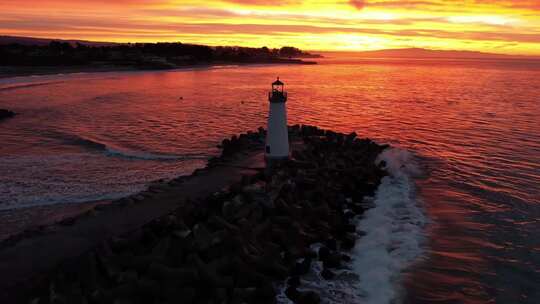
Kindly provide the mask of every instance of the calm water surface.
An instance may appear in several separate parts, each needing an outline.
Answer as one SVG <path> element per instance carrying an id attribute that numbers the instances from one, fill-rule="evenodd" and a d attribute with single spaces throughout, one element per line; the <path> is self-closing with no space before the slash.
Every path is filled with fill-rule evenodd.
<path id="1" fill-rule="evenodd" d="M 329 58 L 314 66 L 272 66 L 224 67 L 178 71 L 85 74 L 0 79 L 0 107 L 12 109 L 22 115 L 0 123 L 0 208 L 3 212 L 37 205 L 84 202 L 121 197 L 143 189 L 149 181 L 188 174 L 218 152 L 215 147 L 222 138 L 264 125 L 266 120 L 268 86 L 278 75 L 285 81 L 289 96 L 288 107 L 290 123 L 310 124 L 345 132 L 355 131 L 359 134 L 397 147 L 385 157 L 395 166 L 395 177 L 379 190 L 376 200 L 383 207 L 366 216 L 372 227 L 359 227 L 369 232 L 356 251 L 355 271 L 362 287 L 354 288 L 355 284 L 331 285 L 327 302 L 343 302 L 384 303 L 392 301 L 414 303 L 540 303 L 540 166 L 540 63 L 524 61 L 496 61 L 365 60 L 346 58 Z M 384 269 L 375 269 L 373 275 L 386 284 L 370 287 L 371 273 L 362 267 L 383 253 L 387 256 Z M 396 229 L 373 230 L 380 218 Z M 370 237 L 381 236 L 387 241 L 371 243 Z"/>

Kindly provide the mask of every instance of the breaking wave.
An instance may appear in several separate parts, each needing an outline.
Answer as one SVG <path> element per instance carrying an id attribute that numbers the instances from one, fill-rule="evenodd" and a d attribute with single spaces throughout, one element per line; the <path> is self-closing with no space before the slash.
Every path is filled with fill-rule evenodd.
<path id="1" fill-rule="evenodd" d="M 62 134 L 61 139 L 67 144 L 80 146 L 90 150 L 101 152 L 110 157 L 118 157 L 127 159 L 148 160 L 183 160 L 202 159 L 206 159 L 210 156 L 198 154 L 185 154 L 181 155 L 173 154 L 157 153 L 138 151 L 132 151 L 113 146 L 113 145 L 103 143 L 97 140 L 81 137 L 77 135 L 66 134 Z"/>
<path id="2" fill-rule="evenodd" d="M 395 148 L 385 150 L 379 157 L 377 162 L 385 161 L 389 176 L 384 177 L 373 199 L 374 207 L 368 210 L 360 221 L 357 229 L 364 235 L 359 241 L 354 249 L 353 258 L 353 269 L 359 278 L 358 291 L 363 298 L 362 303 L 382 304 L 399 302 L 401 291 L 400 282 L 402 272 L 423 254 L 424 228 L 427 221 L 416 195 L 415 185 L 413 178 L 422 174 L 414 157 L 410 152 Z"/>
<path id="3" fill-rule="evenodd" d="M 411 153 L 405 150 L 393 148 L 388 149 L 379 156 L 377 163 L 385 161 L 389 176 L 384 177 L 374 197 L 365 199 L 364 203 L 373 207 L 357 218 L 357 233 L 360 237 L 351 253 L 352 262 L 338 270 L 333 270 L 336 276 L 331 280 L 325 280 L 320 274 L 323 269 L 322 262 L 315 260 L 309 273 L 301 278 L 302 282 L 300 290 L 313 290 L 321 296 L 321 303 L 344 304 L 353 304 L 362 303 L 375 304 L 400 303 L 402 298 L 400 282 L 402 272 L 422 255 L 422 245 L 424 238 L 423 230 L 426 223 L 426 218 L 415 195 L 415 190 L 413 178 L 423 174 Z M 278 303 L 292 304 L 285 294 L 286 284 L 279 285 Z M 312 248 L 316 253 L 321 244 L 313 244 Z"/>

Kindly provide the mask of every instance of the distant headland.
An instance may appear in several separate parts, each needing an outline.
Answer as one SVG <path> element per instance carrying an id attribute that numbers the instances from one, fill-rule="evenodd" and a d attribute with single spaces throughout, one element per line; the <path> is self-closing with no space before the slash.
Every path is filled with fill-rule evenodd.
<path id="1" fill-rule="evenodd" d="M 434 59 L 517 59 L 536 60 L 540 60 L 540 56 L 513 55 L 463 50 L 440 50 L 420 48 L 400 48 L 398 49 L 387 49 L 353 52 L 345 52 L 347 53 L 354 54 L 354 57 L 367 58 L 404 58 L 427 59 L 427 58 Z"/>
<path id="2" fill-rule="evenodd" d="M 297 48 L 288 46 L 273 49 L 266 47 L 257 48 L 226 46 L 211 46 L 180 43 L 121 43 L 95 42 L 79 40 L 64 40 L 6 36 L 0 36 L 0 76 L 12 76 L 66 72 L 118 70 L 149 69 L 173 69 L 185 67 L 224 64 L 316 64 L 316 62 L 302 60 L 306 58 L 317 58 L 322 56 L 303 51 Z"/>

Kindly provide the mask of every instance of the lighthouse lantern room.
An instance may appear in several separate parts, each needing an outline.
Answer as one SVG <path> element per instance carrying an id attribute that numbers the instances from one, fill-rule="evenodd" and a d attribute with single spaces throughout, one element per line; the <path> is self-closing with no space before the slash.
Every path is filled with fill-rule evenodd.
<path id="1" fill-rule="evenodd" d="M 272 88 L 270 93 L 269 91 L 269 96 L 270 106 L 268 120 L 268 128 L 266 140 L 266 147 L 265 156 L 268 161 L 286 159 L 289 157 L 289 143 L 288 138 L 287 117 L 286 108 L 287 94 L 284 90 L 284 83 L 278 79 L 272 83 Z"/>

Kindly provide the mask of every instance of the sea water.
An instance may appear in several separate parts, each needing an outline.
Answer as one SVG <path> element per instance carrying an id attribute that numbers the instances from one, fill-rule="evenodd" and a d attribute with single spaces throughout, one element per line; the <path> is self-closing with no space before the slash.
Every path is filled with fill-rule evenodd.
<path id="1" fill-rule="evenodd" d="M 165 71 L 96 73 L 8 78 L 0 79 L 0 106 L 21 113 L 14 118 L 0 122 L 0 208 L 3 219 L 0 231 L 13 223 L 8 217 L 21 209 L 27 212 L 46 206 L 71 206 L 85 202 L 119 198 L 142 190 L 152 181 L 190 173 L 220 151 L 215 147 L 223 138 L 265 125 L 268 111 L 267 90 L 278 75 L 284 82 L 290 98 L 287 103 L 290 124 L 310 124 L 343 132 L 352 132 L 394 146 L 379 157 L 386 162 L 389 173 L 373 197 L 366 200 L 374 205 L 358 222 L 359 241 L 350 254 L 353 258 L 334 281 L 322 281 L 315 269 L 303 286 L 322 291 L 323 301 L 333 303 L 539 303 L 540 272 L 540 63 L 526 60 L 388 59 L 364 59 L 329 54 L 317 65 L 266 65 Z"/>

